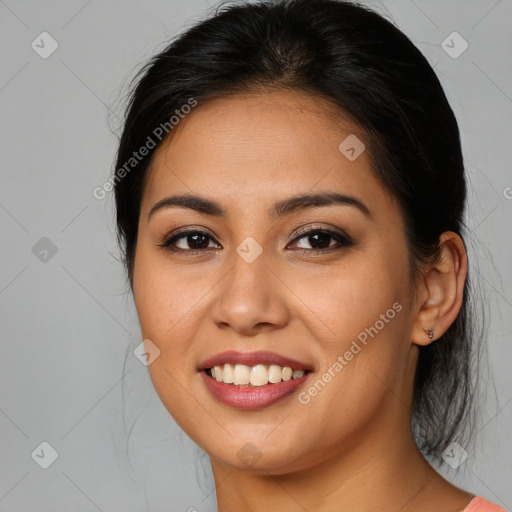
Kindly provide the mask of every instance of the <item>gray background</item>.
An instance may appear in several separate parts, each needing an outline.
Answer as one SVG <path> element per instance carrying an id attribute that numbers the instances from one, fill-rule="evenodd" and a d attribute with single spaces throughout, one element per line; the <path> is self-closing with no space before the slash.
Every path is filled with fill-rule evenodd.
<path id="1" fill-rule="evenodd" d="M 154 392 L 146 369 L 131 352 L 141 341 L 134 306 L 126 288 L 114 235 L 112 195 L 103 200 L 94 199 L 92 190 L 105 182 L 111 171 L 124 94 L 135 71 L 170 38 L 205 15 L 212 8 L 203 0 L 100 1 L 96 0 L 49 1 L 0 0 L 1 67 L 0 72 L 1 143 L 0 240 L 0 511 L 159 511 L 216 510 L 208 461 L 176 426 Z M 512 120 L 511 0 L 413 0 L 387 0 L 373 3 L 411 38 L 434 65 L 459 120 L 470 183 L 470 258 L 478 264 L 477 273 L 490 311 L 488 393 L 478 425 L 478 442 L 457 472 L 447 466 L 443 471 L 454 483 L 512 509 L 512 402 L 510 364 L 512 352 L 511 240 L 512 196 L 511 150 Z M 470 44 L 459 58 L 449 57 L 440 43 L 455 30 Z M 42 469 L 31 455 L 46 440 L 59 454 L 49 469 Z M 30 45 L 46 30 L 60 46 L 45 60 Z"/>

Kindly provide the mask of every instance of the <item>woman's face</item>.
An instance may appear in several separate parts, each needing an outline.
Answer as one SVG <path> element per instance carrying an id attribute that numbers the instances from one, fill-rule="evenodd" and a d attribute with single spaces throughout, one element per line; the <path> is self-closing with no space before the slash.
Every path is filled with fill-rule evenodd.
<path id="1" fill-rule="evenodd" d="M 217 463 L 276 474 L 306 468 L 358 447 L 371 458 L 382 439 L 407 425 L 417 348 L 409 339 L 415 320 L 404 224 L 397 203 L 374 176 L 360 130 L 348 121 L 333 122 L 334 107 L 320 99 L 293 92 L 271 92 L 215 100 L 196 107 L 173 131 L 173 138 L 155 152 L 142 200 L 134 269 L 134 298 L 146 347 L 153 355 L 149 370 L 156 392 L 176 421 Z M 156 204 L 169 197 L 187 195 L 190 201 L 168 201 L 150 212 Z M 215 365 L 223 371 L 213 370 L 213 379 L 203 368 Z M 166 248 L 158 246 L 178 234 Z M 300 371 L 290 380 L 290 369 Z"/>

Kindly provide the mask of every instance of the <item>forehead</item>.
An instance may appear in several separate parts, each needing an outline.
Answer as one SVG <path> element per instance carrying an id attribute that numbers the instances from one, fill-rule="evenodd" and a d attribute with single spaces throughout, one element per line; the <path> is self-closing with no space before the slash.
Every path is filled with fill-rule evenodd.
<path id="1" fill-rule="evenodd" d="M 216 197 L 227 204 L 240 205 L 254 203 L 255 197 L 274 198 L 325 189 L 367 198 L 370 203 L 387 201 L 391 199 L 375 176 L 371 167 L 369 151 L 363 150 L 365 137 L 361 129 L 336 106 L 322 98 L 289 91 L 276 91 L 256 94 L 233 95 L 209 101 L 196 107 L 173 130 L 170 137 L 156 151 L 150 167 L 143 203 L 143 209 L 164 197 L 166 193 L 195 192 Z"/>

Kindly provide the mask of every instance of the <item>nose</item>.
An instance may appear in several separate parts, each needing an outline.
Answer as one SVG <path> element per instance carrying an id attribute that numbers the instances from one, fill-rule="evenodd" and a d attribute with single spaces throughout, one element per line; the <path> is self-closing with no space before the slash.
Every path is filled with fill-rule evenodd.
<path id="1" fill-rule="evenodd" d="M 226 330 L 231 329 L 240 335 L 250 336 L 262 332 L 266 332 L 284 327 L 289 321 L 289 311 L 286 300 L 287 288 L 276 275 L 276 271 L 270 268 L 264 251 L 257 259 L 249 263 L 237 254 L 234 255 L 234 262 L 231 269 L 215 289 L 217 294 L 214 300 L 212 308 L 212 318 L 217 327 Z"/>

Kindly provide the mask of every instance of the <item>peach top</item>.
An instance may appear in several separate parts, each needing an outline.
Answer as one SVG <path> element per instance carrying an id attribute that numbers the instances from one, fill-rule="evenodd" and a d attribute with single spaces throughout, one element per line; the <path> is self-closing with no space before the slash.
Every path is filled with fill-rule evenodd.
<path id="1" fill-rule="evenodd" d="M 508 512 L 504 508 L 486 500 L 480 496 L 475 496 L 465 509 L 461 512 Z"/>

